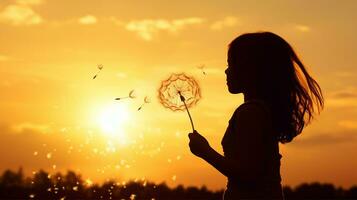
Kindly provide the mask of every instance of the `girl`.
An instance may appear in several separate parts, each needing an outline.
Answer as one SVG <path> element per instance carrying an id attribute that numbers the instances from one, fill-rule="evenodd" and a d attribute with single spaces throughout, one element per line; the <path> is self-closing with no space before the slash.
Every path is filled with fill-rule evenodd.
<path id="1" fill-rule="evenodd" d="M 280 156 L 278 143 L 288 143 L 302 131 L 305 125 L 309 123 L 315 112 L 320 112 L 324 105 L 324 101 L 320 87 L 315 80 L 311 77 L 291 46 L 279 36 L 270 32 L 259 32 L 240 35 L 229 44 L 228 55 L 228 67 L 225 71 L 227 79 L 228 91 L 233 94 L 244 93 L 244 103 L 237 108 L 231 118 L 222 140 L 224 156 L 212 149 L 206 139 L 196 131 L 189 133 L 189 146 L 192 153 L 197 156 L 202 158 L 228 178 L 227 187 L 224 194 L 224 200 L 253 199 L 283 199 L 280 171 Z"/>

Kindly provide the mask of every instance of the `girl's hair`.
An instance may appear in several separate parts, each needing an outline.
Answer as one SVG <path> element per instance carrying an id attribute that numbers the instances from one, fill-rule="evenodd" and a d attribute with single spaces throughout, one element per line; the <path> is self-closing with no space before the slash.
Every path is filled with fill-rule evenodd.
<path id="1" fill-rule="evenodd" d="M 228 56 L 232 63 L 233 67 L 243 68 L 244 76 L 256 78 L 257 88 L 258 92 L 271 108 L 272 114 L 273 125 L 277 138 L 280 142 L 285 143 L 292 141 L 294 137 L 301 133 L 303 129 L 313 118 L 316 111 L 319 113 L 322 109 L 324 105 L 324 100 L 321 89 L 316 81 L 310 76 L 305 67 L 291 46 L 282 37 L 270 32 L 259 32 L 255 33 L 249 33 L 241 35 L 232 41 L 229 45 Z"/>

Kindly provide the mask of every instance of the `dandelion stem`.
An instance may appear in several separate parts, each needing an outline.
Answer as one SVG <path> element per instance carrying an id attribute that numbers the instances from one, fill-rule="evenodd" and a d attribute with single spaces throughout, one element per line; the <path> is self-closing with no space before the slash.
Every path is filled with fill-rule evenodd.
<path id="1" fill-rule="evenodd" d="M 191 124 L 193 132 L 195 132 L 195 130 L 192 118 L 189 111 L 187 106 L 185 102 L 185 99 L 182 95 L 180 91 L 178 91 L 178 93 L 180 96 L 181 101 L 183 102 L 189 117 Z"/>

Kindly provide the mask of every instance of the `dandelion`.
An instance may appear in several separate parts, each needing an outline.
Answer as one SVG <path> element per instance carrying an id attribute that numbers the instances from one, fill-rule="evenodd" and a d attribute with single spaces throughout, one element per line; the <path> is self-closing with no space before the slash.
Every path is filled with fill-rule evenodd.
<path id="1" fill-rule="evenodd" d="M 199 85 L 193 77 L 188 76 L 183 73 L 179 74 L 173 74 L 166 80 L 162 81 L 161 86 L 159 89 L 159 98 L 160 102 L 163 106 L 172 110 L 173 111 L 182 111 L 186 110 L 190 120 L 193 131 L 195 131 L 193 121 L 188 108 L 191 107 L 197 103 L 201 97 Z"/>
<path id="2" fill-rule="evenodd" d="M 144 99 L 144 101 L 140 107 L 139 106 L 138 111 L 141 110 L 144 105 L 144 104 L 149 103 L 151 102 L 149 97 L 147 95 Z"/>
<path id="3" fill-rule="evenodd" d="M 204 71 L 205 66 L 203 63 L 202 65 L 198 65 L 197 68 L 201 70 L 204 76 L 205 75 L 206 75 L 205 69 Z"/>
<path id="4" fill-rule="evenodd" d="M 135 91 L 136 90 L 132 90 L 130 91 L 128 96 L 115 98 L 115 100 L 120 100 L 128 98 L 132 99 L 136 98 Z"/>
<path id="5" fill-rule="evenodd" d="M 96 78 L 103 68 L 103 66 L 104 65 L 100 64 L 98 65 L 97 66 L 97 67 L 99 70 L 95 75 L 93 78 L 94 80 Z"/>

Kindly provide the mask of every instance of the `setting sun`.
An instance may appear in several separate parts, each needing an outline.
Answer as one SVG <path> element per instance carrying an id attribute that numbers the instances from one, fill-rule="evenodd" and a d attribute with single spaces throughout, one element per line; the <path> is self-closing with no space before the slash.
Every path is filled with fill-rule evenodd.
<path id="1" fill-rule="evenodd" d="M 130 120 L 130 113 L 126 105 L 124 104 L 117 103 L 113 103 L 108 105 L 104 108 L 104 109 L 100 111 L 97 121 L 103 133 L 104 134 L 110 137 L 114 137 L 119 140 L 120 140 L 120 143 L 125 143 L 126 139 L 125 130 L 126 123 Z"/>

